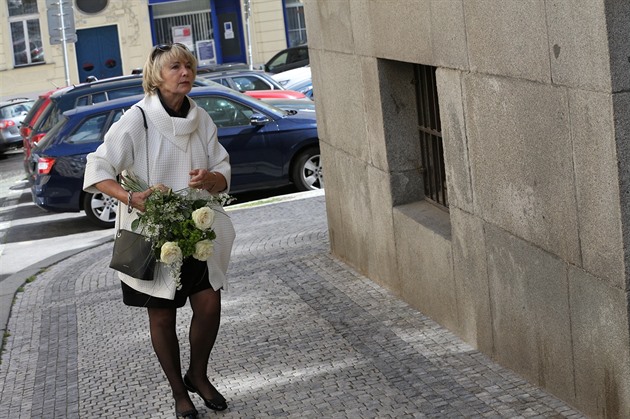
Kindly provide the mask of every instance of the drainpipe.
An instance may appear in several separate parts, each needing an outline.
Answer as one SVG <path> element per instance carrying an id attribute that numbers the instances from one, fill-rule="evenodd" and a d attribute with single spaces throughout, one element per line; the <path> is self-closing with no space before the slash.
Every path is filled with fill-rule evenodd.
<path id="1" fill-rule="evenodd" d="M 250 5 L 251 0 L 243 0 L 245 8 L 246 26 L 248 50 L 249 69 L 253 71 L 252 43 L 251 40 L 250 22 L 251 10 L 251 3 Z"/>

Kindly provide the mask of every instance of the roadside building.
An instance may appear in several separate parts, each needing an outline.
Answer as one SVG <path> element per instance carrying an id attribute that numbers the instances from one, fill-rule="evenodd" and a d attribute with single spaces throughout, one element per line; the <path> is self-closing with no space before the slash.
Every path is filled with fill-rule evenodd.
<path id="1" fill-rule="evenodd" d="M 630 338 L 629 333 L 630 205 L 630 1 L 612 1 L 401 0 L 393 1 L 340 0 L 307 2 L 305 8 L 325 181 L 330 240 L 333 253 L 499 362 L 593 417 L 630 418 Z"/>
<path id="2" fill-rule="evenodd" d="M 58 32 L 53 29 L 61 26 L 49 15 L 49 9 L 58 7 L 59 1 L 45 0 L 6 0 L 0 10 L 0 97 L 33 96 L 57 86 L 84 82 L 90 77 L 102 78 L 128 74 L 142 66 L 152 45 L 174 42 L 186 43 L 203 64 L 244 63 L 257 67 L 284 48 L 305 43 L 306 39 L 302 0 L 136 0 L 124 1 L 102 0 L 65 0 L 61 2 L 67 14 L 64 27 L 74 26 L 68 38 L 77 41 L 68 43 L 65 56 Z"/>

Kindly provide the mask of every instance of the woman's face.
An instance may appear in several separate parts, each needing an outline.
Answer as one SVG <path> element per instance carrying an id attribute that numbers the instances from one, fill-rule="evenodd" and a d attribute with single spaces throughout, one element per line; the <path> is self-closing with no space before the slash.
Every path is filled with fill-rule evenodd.
<path id="1" fill-rule="evenodd" d="M 172 61 L 167 61 L 162 68 L 161 75 L 163 81 L 159 87 L 160 91 L 163 95 L 174 95 L 176 96 L 188 94 L 192 89 L 193 75 L 192 63 L 188 61 L 181 61 L 182 57 L 176 58 Z"/>

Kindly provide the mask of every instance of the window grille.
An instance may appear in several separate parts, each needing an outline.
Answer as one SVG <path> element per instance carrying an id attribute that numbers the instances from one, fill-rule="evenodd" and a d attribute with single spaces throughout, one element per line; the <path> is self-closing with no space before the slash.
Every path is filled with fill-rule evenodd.
<path id="1" fill-rule="evenodd" d="M 424 181 L 424 190 L 426 198 L 441 207 L 448 208 L 448 197 L 444 161 L 443 144 L 439 111 L 436 77 L 436 67 L 417 65 L 414 68 L 418 117 L 418 126 L 422 159 L 421 169 Z"/>
<path id="2" fill-rule="evenodd" d="M 200 40 L 208 40 L 213 38 L 211 19 L 211 15 L 210 11 L 189 13 L 185 15 L 170 16 L 166 16 L 154 19 L 157 44 L 168 43 L 172 42 L 173 38 L 172 31 L 172 27 L 176 26 L 191 25 L 193 34 L 193 42 Z"/>

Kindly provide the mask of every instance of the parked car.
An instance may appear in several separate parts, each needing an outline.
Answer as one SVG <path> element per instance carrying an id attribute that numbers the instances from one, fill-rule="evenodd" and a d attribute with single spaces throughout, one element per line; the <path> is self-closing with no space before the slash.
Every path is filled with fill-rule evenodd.
<path id="1" fill-rule="evenodd" d="M 315 102 L 311 100 L 297 99 L 273 98 L 261 98 L 261 100 L 278 108 L 288 111 L 294 111 L 315 112 Z"/>
<path id="2" fill-rule="evenodd" d="M 290 47 L 279 52 L 270 59 L 263 67 L 266 72 L 273 73 L 278 73 L 297 68 L 309 65 L 309 53 L 307 45 L 299 45 L 301 46 Z"/>
<path id="3" fill-rule="evenodd" d="M 241 92 L 253 90 L 267 90 L 282 89 L 282 86 L 273 78 L 271 73 L 267 73 L 259 70 L 236 70 L 232 71 L 227 71 L 208 73 L 199 75 L 204 79 L 213 81 L 225 86 Z"/>
<path id="4" fill-rule="evenodd" d="M 288 86 L 303 82 L 307 80 L 312 80 L 311 66 L 306 66 L 286 71 L 281 73 L 275 74 L 273 76 L 276 81 L 285 88 Z"/>
<path id="5" fill-rule="evenodd" d="M 297 99 L 310 100 L 303 94 L 295 91 L 289 90 L 253 90 L 242 92 L 247 95 L 258 99 L 269 98 Z"/>
<path id="6" fill-rule="evenodd" d="M 249 70 L 249 65 L 246 63 L 224 63 L 220 64 L 210 64 L 206 65 L 198 66 L 197 71 L 197 75 L 200 76 L 205 75 L 203 74 L 218 72 L 232 70 Z"/>
<path id="7" fill-rule="evenodd" d="M 314 99 L 313 87 L 311 78 L 310 78 L 288 84 L 287 83 L 286 90 L 293 90 L 299 92 L 303 94 L 307 97 L 312 100 Z"/>
<path id="8" fill-rule="evenodd" d="M 31 152 L 31 141 L 29 141 L 33 127 L 33 126 L 51 103 L 50 96 L 59 89 L 55 89 L 48 92 L 41 94 L 36 100 L 20 125 L 19 131 L 23 146 L 24 158 L 24 168 L 27 173 L 29 173 L 28 164 Z"/>
<path id="9" fill-rule="evenodd" d="M 323 187 L 315 112 L 285 111 L 261 101 L 223 87 L 199 87 L 192 89 L 189 95 L 198 105 L 209 113 L 218 127 L 219 140 L 229 153 L 232 170 L 231 193 L 282 186 L 292 182 L 300 190 L 318 189 Z M 85 193 L 82 188 L 87 153 L 94 151 L 102 142 L 105 134 L 111 125 L 120 118 L 125 111 L 143 97 L 139 95 L 77 108 L 64 113 L 56 124 L 39 143 L 32 154 L 37 160 L 37 169 L 31 191 L 34 203 L 45 210 L 59 212 L 77 212 L 83 210 L 91 221 L 102 227 L 113 227 L 118 203 L 108 195 Z"/>
<path id="10" fill-rule="evenodd" d="M 22 142 L 19 130 L 19 126 L 28 113 L 35 101 L 27 98 L 16 98 L 0 102 L 0 153 L 8 149 L 22 146 Z"/>
<path id="11" fill-rule="evenodd" d="M 142 80 L 142 74 L 137 74 L 103 79 L 88 83 L 81 84 L 60 89 L 52 93 L 49 97 L 49 102 L 45 106 L 40 115 L 34 123 L 30 132 L 24 140 L 29 155 L 25 154 L 24 166 L 28 177 L 32 178 L 37 167 L 29 156 L 33 147 L 59 120 L 63 112 L 79 106 L 90 105 L 114 99 L 143 93 Z M 213 82 L 198 79 L 194 82 L 194 86 L 207 86 Z"/>

